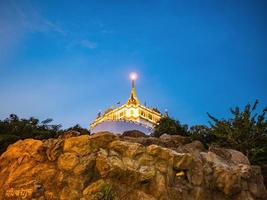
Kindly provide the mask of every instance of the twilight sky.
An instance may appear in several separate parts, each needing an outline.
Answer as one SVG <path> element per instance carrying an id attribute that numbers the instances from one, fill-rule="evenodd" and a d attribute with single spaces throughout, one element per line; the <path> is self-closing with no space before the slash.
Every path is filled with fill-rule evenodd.
<path id="1" fill-rule="evenodd" d="M 150 106 L 157 107 L 162 111 L 168 109 L 171 116 L 191 125 L 203 123 L 207 124 L 208 119 L 206 111 L 219 118 L 228 118 L 229 108 L 237 105 L 242 106 L 259 98 L 261 108 L 267 105 L 267 1 L 253 0 L 194 1 L 162 0 L 140 0 L 130 1 L 120 0 L 72 1 L 36 0 L 32 1 L 20 0 L 0 0 L 0 118 L 4 119 L 11 113 L 15 113 L 22 117 L 53 118 L 55 123 L 61 123 L 65 128 L 78 123 L 86 128 L 100 110 L 104 110 L 120 101 L 124 103 L 129 96 L 131 83 L 128 77 L 129 72 L 136 71 L 139 75 L 136 85 L 138 98 L 142 103 L 146 102 Z"/>

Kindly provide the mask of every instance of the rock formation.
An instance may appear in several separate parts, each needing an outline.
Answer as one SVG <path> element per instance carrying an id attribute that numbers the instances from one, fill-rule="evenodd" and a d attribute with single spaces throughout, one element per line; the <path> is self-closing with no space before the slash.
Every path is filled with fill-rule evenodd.
<path id="1" fill-rule="evenodd" d="M 10 146 L 0 157 L 0 199 L 55 199 L 70 200 L 74 199 L 91 200 L 99 199 L 138 200 L 262 200 L 267 199 L 266 191 L 261 174 L 260 168 L 256 166 L 251 166 L 247 158 L 240 152 L 228 149 L 213 148 L 206 150 L 200 141 L 191 141 L 187 137 L 164 135 L 159 138 L 119 136 L 106 132 L 102 132 L 91 136 L 87 135 L 45 140 L 44 141 L 31 139 L 21 140 Z"/>

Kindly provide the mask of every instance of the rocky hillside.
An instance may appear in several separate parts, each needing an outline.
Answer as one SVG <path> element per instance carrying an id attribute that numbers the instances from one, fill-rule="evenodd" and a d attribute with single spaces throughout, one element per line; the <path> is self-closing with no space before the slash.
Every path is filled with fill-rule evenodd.
<path id="1" fill-rule="evenodd" d="M 86 135 L 44 140 L 35 140 L 31 139 L 21 140 L 10 146 L 0 157 L 0 199 L 55 199 L 110 200 L 114 199 L 123 200 L 229 200 L 240 200 L 267 199 L 266 192 L 259 167 L 250 165 L 248 159 L 240 152 L 229 149 L 212 148 L 207 151 L 199 141 L 191 141 L 185 137 L 164 135 L 160 138 L 123 136 L 116 136 L 110 133 L 104 132 L 90 136 Z"/>

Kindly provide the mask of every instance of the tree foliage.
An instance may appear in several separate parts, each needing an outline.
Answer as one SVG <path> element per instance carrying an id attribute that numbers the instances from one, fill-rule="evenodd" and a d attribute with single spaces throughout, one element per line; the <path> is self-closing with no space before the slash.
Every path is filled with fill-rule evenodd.
<path id="1" fill-rule="evenodd" d="M 0 152 L 2 152 L 6 149 L 8 145 L 13 143 L 17 141 L 17 140 L 29 138 L 40 139 L 45 139 L 55 137 L 62 133 L 62 129 L 60 131 L 61 125 L 57 124 L 50 124 L 52 121 L 52 119 L 47 119 L 43 121 L 40 123 L 38 119 L 31 117 L 28 119 L 19 118 L 17 115 L 13 114 L 12 113 L 9 117 L 3 120 L 0 120 Z"/>
<path id="2" fill-rule="evenodd" d="M 10 114 L 10 116 L 4 120 L 0 120 L 0 153 L 2 153 L 10 144 L 14 143 L 18 140 L 23 139 L 30 138 L 42 140 L 42 139 L 55 138 L 62 134 L 66 131 L 72 130 L 77 131 L 81 134 L 90 134 L 89 130 L 83 128 L 79 125 L 78 124 L 65 130 L 63 130 L 61 125 L 59 124 L 52 124 L 53 120 L 53 119 L 49 118 L 44 120 L 40 122 L 40 120 L 36 118 L 32 117 L 28 118 L 29 119 L 20 118 L 15 114 Z"/>
<path id="3" fill-rule="evenodd" d="M 267 162 L 267 121 L 265 118 L 265 114 L 267 110 L 266 107 L 260 114 L 256 113 L 256 110 L 258 103 L 256 100 L 252 107 L 251 104 L 247 104 L 243 111 L 238 107 L 229 110 L 233 116 L 229 119 L 224 119 L 220 120 L 216 118 L 209 114 L 208 115 L 212 122 L 210 122 L 211 127 L 210 129 L 210 133 L 213 137 L 213 141 L 210 142 L 223 147 L 232 148 L 240 151 L 244 153 L 249 159 L 253 163 L 257 164 L 263 162 Z"/>
<path id="4" fill-rule="evenodd" d="M 208 115 L 212 122 L 210 122 L 211 128 L 207 131 L 209 137 L 213 139 L 207 142 L 210 144 L 215 144 L 223 147 L 235 149 L 244 153 L 248 158 L 252 164 L 259 165 L 261 166 L 263 175 L 265 180 L 265 184 L 267 184 L 267 121 L 265 117 L 267 111 L 267 107 L 260 113 L 255 112 L 259 103 L 257 99 L 253 105 L 247 104 L 243 110 L 238 107 L 229 110 L 233 116 L 229 119 L 224 119 L 220 120 L 209 114 Z"/>
<path id="5" fill-rule="evenodd" d="M 208 144 L 212 141 L 214 140 L 214 136 L 211 134 L 210 133 L 210 128 L 208 126 L 202 125 L 195 125 L 191 127 L 190 126 L 189 135 L 193 140 L 198 140 L 202 142 L 205 146 L 207 148 L 208 148 Z"/>
<path id="6" fill-rule="evenodd" d="M 67 131 L 71 131 L 71 130 L 79 132 L 81 135 L 85 135 L 86 134 L 90 135 L 90 131 L 87 129 L 83 128 L 78 124 L 76 124 L 76 125 L 65 130 Z"/>
<path id="7" fill-rule="evenodd" d="M 216 145 L 222 147 L 234 149 L 240 151 L 246 155 L 252 164 L 259 165 L 261 166 L 263 175 L 265 179 L 265 185 L 267 182 L 267 120 L 265 117 L 266 111 L 267 113 L 267 108 L 263 109 L 260 113 L 257 113 L 258 100 L 257 99 L 253 105 L 247 104 L 242 110 L 238 107 L 232 108 L 230 110 L 231 115 L 229 119 L 218 119 L 208 113 L 211 123 L 209 121 L 210 127 L 203 125 L 198 125 L 192 126 L 188 131 L 187 125 L 183 125 L 178 121 L 168 117 L 163 117 L 156 126 L 153 135 L 157 137 L 165 133 L 170 134 L 176 134 L 188 136 L 196 140 L 200 140 L 207 148 L 211 145 Z"/>
<path id="8" fill-rule="evenodd" d="M 188 127 L 187 125 L 183 125 L 177 120 L 175 120 L 167 116 L 163 116 L 165 117 L 162 117 L 157 125 L 155 126 L 154 130 L 155 131 L 151 134 L 156 137 L 160 137 L 162 134 L 166 133 L 172 135 L 181 135 L 185 136 L 189 133 L 187 131 Z"/>

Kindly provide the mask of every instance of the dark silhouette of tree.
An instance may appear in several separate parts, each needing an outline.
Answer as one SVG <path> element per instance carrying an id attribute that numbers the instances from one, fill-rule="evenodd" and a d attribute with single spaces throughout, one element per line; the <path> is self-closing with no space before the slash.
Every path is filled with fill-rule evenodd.
<path id="1" fill-rule="evenodd" d="M 247 104 L 243 111 L 238 107 L 229 110 L 233 116 L 229 119 L 224 119 L 220 120 L 216 118 L 209 114 L 208 115 L 212 122 L 210 122 L 211 127 L 207 134 L 213 139 L 208 143 L 212 144 L 216 144 L 222 147 L 230 148 L 235 149 L 244 153 L 249 159 L 252 164 L 260 165 L 262 168 L 263 174 L 265 177 L 265 184 L 267 180 L 267 121 L 265 117 L 267 111 L 267 107 L 260 113 L 256 113 L 256 109 L 259 102 L 257 99 L 253 105 Z"/>
<path id="2" fill-rule="evenodd" d="M 159 137 L 163 134 L 166 133 L 172 135 L 180 135 L 184 136 L 188 135 L 188 127 L 187 125 L 183 125 L 177 120 L 175 120 L 167 116 L 165 116 L 160 119 L 158 124 L 155 126 L 154 131 L 152 134 L 152 136 Z"/>
<path id="3" fill-rule="evenodd" d="M 59 128 L 61 128 L 61 125 L 57 124 L 49 124 L 54 120 L 50 119 L 47 119 L 39 123 L 39 120 L 33 117 L 31 117 L 28 119 L 19 118 L 16 114 L 11 114 L 9 117 L 4 120 L 0 120 L 0 153 L 4 151 L 7 147 L 8 145 L 13 143 L 20 139 L 32 138 L 35 139 L 44 139 L 58 137 L 63 131 Z"/>
<path id="4" fill-rule="evenodd" d="M 85 135 L 86 134 L 90 135 L 90 131 L 87 129 L 83 128 L 78 124 L 76 124 L 76 125 L 65 130 L 68 131 L 73 130 L 74 131 L 78 131 L 81 135 Z"/>
<path id="5" fill-rule="evenodd" d="M 217 144 L 223 147 L 232 148 L 236 149 L 242 152 L 253 162 L 258 160 L 262 152 L 267 150 L 267 120 L 265 119 L 265 115 L 267 108 L 264 109 L 261 114 L 256 113 L 255 114 L 258 102 L 257 100 L 252 106 L 248 103 L 242 112 L 239 107 L 233 108 L 235 109 L 230 109 L 232 115 L 232 118 L 225 120 L 226 119 L 219 120 L 208 113 L 209 118 L 213 121 L 209 123 L 211 124 L 210 134 L 215 136 L 212 142 Z M 267 155 L 266 158 L 267 161 Z"/>
<path id="6" fill-rule="evenodd" d="M 195 126 L 190 127 L 189 134 L 190 132 L 189 136 L 194 140 L 198 140 L 202 142 L 205 146 L 207 148 L 208 148 L 208 144 L 210 143 L 214 140 L 214 136 L 210 134 L 210 128 L 208 126 L 202 125 L 193 125 Z"/>
<path id="7" fill-rule="evenodd" d="M 49 118 L 44 120 L 40 122 L 37 118 L 31 117 L 28 119 L 20 118 L 15 114 L 10 114 L 10 116 L 4 120 L 0 120 L 0 153 L 2 153 L 8 146 L 9 145 L 16 142 L 17 140 L 30 138 L 42 140 L 42 139 L 55 138 L 62 134 L 66 131 L 70 130 L 74 130 L 79 132 L 79 134 L 90 134 L 89 130 L 83 128 L 79 125 L 78 124 L 68 129 L 64 130 L 60 129 L 63 127 L 59 124 L 52 124 L 53 120 L 53 119 Z"/>

